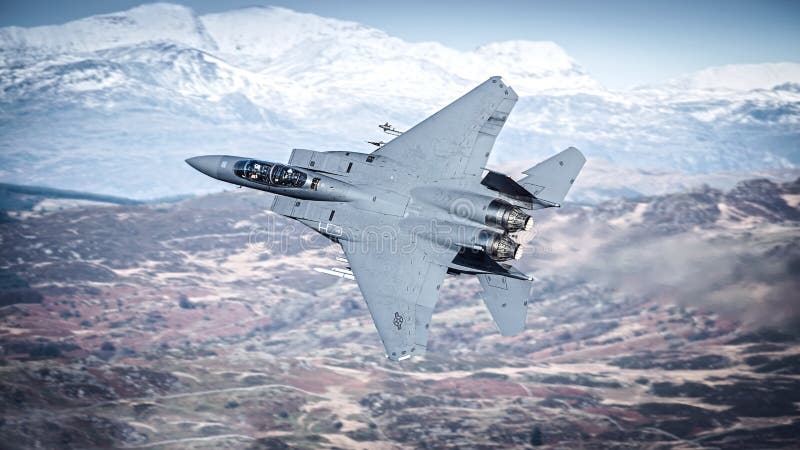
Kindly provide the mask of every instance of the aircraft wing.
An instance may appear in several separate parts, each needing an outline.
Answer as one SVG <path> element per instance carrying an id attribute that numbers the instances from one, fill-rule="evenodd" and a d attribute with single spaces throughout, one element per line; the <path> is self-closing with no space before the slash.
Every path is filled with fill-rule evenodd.
<path id="1" fill-rule="evenodd" d="M 384 345 L 387 357 L 393 360 L 402 360 L 414 355 L 424 354 L 427 348 L 428 330 L 430 321 L 447 268 L 437 263 L 438 257 L 433 252 L 451 252 L 445 249 L 419 242 L 413 242 L 409 235 L 401 235 L 390 239 L 359 242 L 342 242 L 342 246 L 358 285 L 367 304 L 375 325 Z M 445 256 L 452 259 L 452 253 Z"/>
<path id="2" fill-rule="evenodd" d="M 519 97 L 511 87 L 505 84 L 499 76 L 494 76 L 449 105 L 375 151 L 374 154 L 385 156 L 407 165 L 412 165 L 418 174 L 435 176 L 446 179 L 480 177 L 492 149 L 495 140 Z"/>

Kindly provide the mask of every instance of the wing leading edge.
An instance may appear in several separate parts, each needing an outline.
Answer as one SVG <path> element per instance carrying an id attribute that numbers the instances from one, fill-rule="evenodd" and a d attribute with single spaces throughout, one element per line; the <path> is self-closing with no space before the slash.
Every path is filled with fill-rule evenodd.
<path id="1" fill-rule="evenodd" d="M 421 175 L 436 175 L 440 178 L 465 178 L 480 177 L 494 144 L 495 140 L 519 97 L 511 87 L 505 84 L 499 76 L 494 76 L 463 96 L 375 151 L 374 153 L 388 157 L 408 165 L 413 165 L 415 172 Z"/>

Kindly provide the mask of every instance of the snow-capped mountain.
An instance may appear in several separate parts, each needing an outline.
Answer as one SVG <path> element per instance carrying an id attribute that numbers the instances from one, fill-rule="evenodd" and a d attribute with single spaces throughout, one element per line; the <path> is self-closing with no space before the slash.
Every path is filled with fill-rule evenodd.
<path id="1" fill-rule="evenodd" d="M 795 167 L 800 161 L 800 63 L 715 67 L 659 85 L 615 92 L 604 88 L 559 46 L 550 42 L 517 41 L 492 43 L 467 53 L 434 42 L 410 43 L 364 25 L 276 8 L 250 8 L 199 16 L 186 7 L 169 4 L 152 4 L 113 14 L 95 16 L 57 26 L 0 29 L 0 180 L 143 198 L 220 189 L 221 185 L 194 175 L 182 159 L 202 153 L 232 153 L 283 161 L 294 147 L 372 151 L 364 141 L 389 137 L 380 135 L 375 125 L 387 120 L 404 130 L 489 77 L 500 73 L 522 96 L 497 143 L 491 161 L 494 165 L 539 159 L 573 144 L 590 156 L 635 170 L 658 168 L 689 173 Z"/>
<path id="2" fill-rule="evenodd" d="M 800 81 L 800 64 L 794 63 L 765 63 L 763 64 L 744 64 L 713 67 L 679 77 L 665 83 L 666 87 L 674 90 L 685 91 L 699 90 L 736 91 L 769 90 L 782 84 Z"/>

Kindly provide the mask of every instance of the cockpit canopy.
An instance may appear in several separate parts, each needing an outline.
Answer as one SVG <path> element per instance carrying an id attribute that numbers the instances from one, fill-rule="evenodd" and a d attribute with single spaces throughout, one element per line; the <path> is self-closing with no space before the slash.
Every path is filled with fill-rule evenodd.
<path id="1" fill-rule="evenodd" d="M 234 166 L 234 171 L 235 175 L 246 180 L 257 183 L 271 186 L 286 187 L 302 187 L 305 183 L 307 179 L 307 175 L 303 172 L 293 167 L 272 163 L 255 160 L 238 160 Z"/>

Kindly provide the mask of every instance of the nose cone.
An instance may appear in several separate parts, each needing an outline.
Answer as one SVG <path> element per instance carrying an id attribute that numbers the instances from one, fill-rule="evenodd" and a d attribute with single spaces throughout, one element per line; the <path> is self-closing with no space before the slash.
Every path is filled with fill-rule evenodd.
<path id="1" fill-rule="evenodd" d="M 199 156 L 186 159 L 185 162 L 195 169 L 213 178 L 218 178 L 218 173 L 217 173 L 222 157 L 209 155 L 210 156 Z"/>

